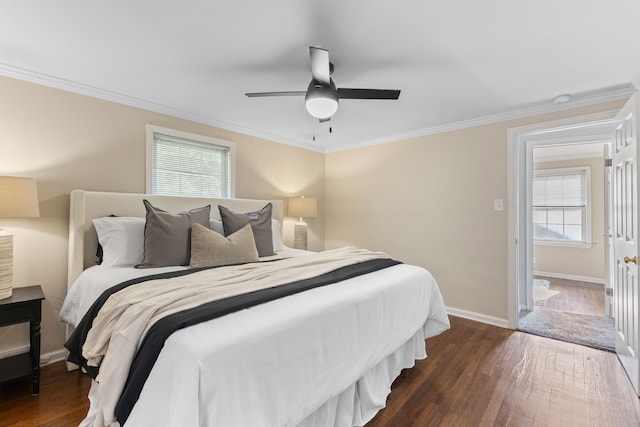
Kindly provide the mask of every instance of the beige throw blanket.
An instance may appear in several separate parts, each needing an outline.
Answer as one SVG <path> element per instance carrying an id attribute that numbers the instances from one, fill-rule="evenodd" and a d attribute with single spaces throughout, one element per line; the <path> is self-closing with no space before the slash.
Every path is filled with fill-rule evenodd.
<path id="1" fill-rule="evenodd" d="M 345 266 L 373 259 L 388 258 L 388 254 L 350 248 L 341 248 L 300 257 L 289 258 L 272 262 L 255 263 L 204 270 L 176 278 L 151 280 L 124 289 L 109 297 L 94 320 L 83 347 L 83 355 L 91 366 L 100 366 L 100 372 L 96 379 L 99 383 L 99 406 L 95 426 L 104 426 L 115 422 L 114 415 L 115 406 L 124 387 L 130 366 L 136 354 L 139 345 L 149 328 L 157 321 L 165 316 L 209 302 L 314 277 Z"/>

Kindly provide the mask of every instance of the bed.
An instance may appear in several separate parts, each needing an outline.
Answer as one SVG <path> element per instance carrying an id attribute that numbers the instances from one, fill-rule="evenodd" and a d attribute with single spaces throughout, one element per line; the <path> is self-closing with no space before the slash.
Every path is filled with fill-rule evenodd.
<path id="1" fill-rule="evenodd" d="M 291 249 L 282 244 L 283 203 L 279 200 L 210 199 L 123 193 L 106 193 L 77 190 L 71 193 L 68 287 L 60 318 L 68 327 L 68 348 L 99 348 L 105 351 L 93 356 L 69 358 L 96 375 L 89 394 L 90 408 L 83 426 L 193 426 L 363 426 L 384 406 L 391 384 L 403 369 L 412 367 L 417 359 L 426 358 L 425 340 L 449 328 L 449 321 L 436 281 L 426 269 L 393 261 L 385 254 L 347 247 L 316 253 Z M 95 266 L 98 239 L 95 227 L 105 218 L 119 223 L 130 220 L 137 231 L 143 221 L 146 241 L 151 222 L 150 211 L 143 201 L 171 214 L 210 205 L 209 227 L 215 230 L 223 221 L 221 235 L 226 233 L 228 215 L 262 212 L 269 205 L 272 255 L 258 250 L 258 261 L 227 263 L 214 267 L 174 265 L 145 268 L 110 261 Z M 175 315 L 189 320 L 204 314 L 208 317 L 175 326 L 162 340 L 152 339 L 155 327 Z M 164 299 L 178 290 L 201 293 L 166 304 L 166 314 L 148 302 L 155 298 Z M 143 316 L 119 310 L 120 304 L 131 310 L 130 298 L 138 298 L 152 321 L 134 328 Z M 256 248 L 267 241 L 253 221 L 223 241 L 252 229 Z M 223 302 L 241 300 L 238 310 L 229 311 L 226 304 L 214 318 L 212 314 Z M 155 343 L 155 356 L 147 357 L 147 341 Z M 203 295 L 219 295 L 210 302 L 202 302 Z M 104 259 L 115 254 L 104 247 Z M 142 331 L 139 335 L 129 335 L 130 328 Z M 150 251 L 145 245 L 144 262 Z M 146 369 L 142 379 L 135 376 Z M 209 239 L 212 232 L 202 229 Z M 198 316 L 189 310 L 200 310 Z"/>

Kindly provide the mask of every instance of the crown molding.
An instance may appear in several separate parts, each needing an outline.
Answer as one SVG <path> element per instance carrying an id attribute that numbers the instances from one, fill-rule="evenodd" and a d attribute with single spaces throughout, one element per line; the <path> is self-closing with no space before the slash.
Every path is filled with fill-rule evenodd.
<path id="1" fill-rule="evenodd" d="M 377 139 L 355 143 L 333 149 L 325 150 L 326 153 L 343 151 L 394 142 L 431 135 L 454 131 L 473 127 L 486 125 L 543 114 L 552 113 L 609 102 L 628 99 L 636 90 L 633 84 L 629 84 L 580 96 L 573 101 L 557 104 L 544 104 L 531 106 L 502 113 L 441 125 L 430 127 Z"/>
<path id="2" fill-rule="evenodd" d="M 256 130 L 231 123 L 213 119 L 187 111 L 142 99 L 64 79 L 0 63 L 0 75 L 78 94 L 92 97 L 150 111 L 200 123 L 246 135 L 281 143 L 316 152 L 324 152 L 323 147 Z"/>
<path id="3" fill-rule="evenodd" d="M 574 100 L 564 103 L 535 105 L 502 113 L 441 125 L 424 128 L 365 141 L 357 142 L 336 147 L 324 147 L 256 130 L 232 123 L 217 120 L 190 112 L 161 104 L 57 77 L 0 63 L 0 75 L 24 81 L 96 98 L 204 124 L 223 129 L 320 153 L 332 153 L 382 144 L 485 125 L 536 115 L 555 112 L 629 98 L 636 90 L 633 84 L 629 84 L 591 93 L 576 96 Z"/>

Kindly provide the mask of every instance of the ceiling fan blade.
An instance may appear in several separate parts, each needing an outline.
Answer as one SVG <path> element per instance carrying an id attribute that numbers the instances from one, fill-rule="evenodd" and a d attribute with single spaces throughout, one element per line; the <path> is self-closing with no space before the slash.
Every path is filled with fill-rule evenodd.
<path id="1" fill-rule="evenodd" d="M 316 82 L 325 85 L 330 85 L 330 73 L 329 54 L 328 50 L 311 46 L 309 47 L 310 53 L 310 59 L 312 79 Z"/>
<path id="2" fill-rule="evenodd" d="M 375 89 L 364 89 L 342 88 L 338 88 L 338 99 L 381 99 L 398 100 L 401 90 Z"/>
<path id="3" fill-rule="evenodd" d="M 302 96 L 306 95 L 306 91 L 282 91 L 278 92 L 267 92 L 247 93 L 244 94 L 248 97 L 260 97 L 283 96 Z"/>

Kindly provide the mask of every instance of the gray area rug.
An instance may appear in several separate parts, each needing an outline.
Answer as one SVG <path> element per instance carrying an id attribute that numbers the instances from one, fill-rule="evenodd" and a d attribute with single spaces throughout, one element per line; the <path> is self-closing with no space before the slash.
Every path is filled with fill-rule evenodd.
<path id="1" fill-rule="evenodd" d="M 615 352 L 614 321 L 611 317 L 568 313 L 552 310 L 543 310 L 539 309 L 531 311 L 522 311 L 519 320 L 518 329 L 525 332 L 541 336 L 578 344 L 603 350 Z"/>

